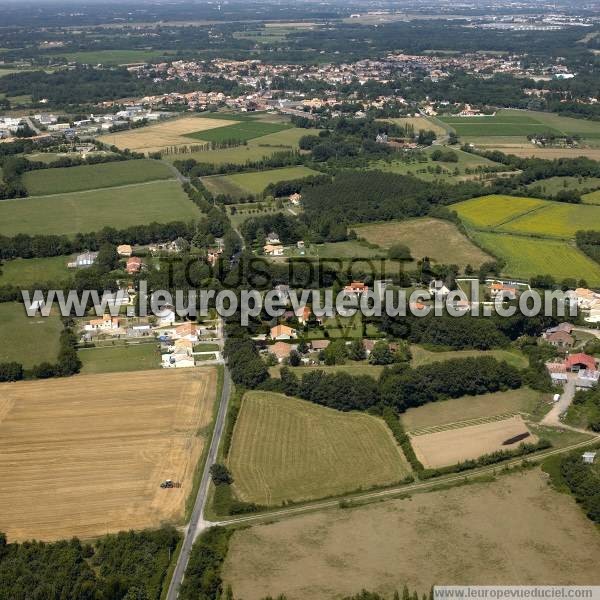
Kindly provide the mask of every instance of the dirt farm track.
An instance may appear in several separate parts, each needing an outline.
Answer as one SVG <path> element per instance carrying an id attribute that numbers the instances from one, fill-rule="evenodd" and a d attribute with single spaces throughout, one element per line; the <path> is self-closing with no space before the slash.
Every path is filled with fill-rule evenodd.
<path id="1" fill-rule="evenodd" d="M 209 428 L 215 400 L 217 372 L 212 368 L 179 371 L 152 371 L 122 374 L 81 375 L 72 378 L 2 384 L 0 388 L 0 476 L 3 482 L 0 492 L 0 530 L 6 533 L 10 541 L 30 539 L 54 540 L 75 535 L 85 539 L 109 532 L 158 526 L 162 523 L 181 521 L 186 499 L 191 489 L 194 470 L 205 443 L 203 432 Z M 159 485 L 164 478 L 182 482 L 182 488 L 162 490 Z"/>

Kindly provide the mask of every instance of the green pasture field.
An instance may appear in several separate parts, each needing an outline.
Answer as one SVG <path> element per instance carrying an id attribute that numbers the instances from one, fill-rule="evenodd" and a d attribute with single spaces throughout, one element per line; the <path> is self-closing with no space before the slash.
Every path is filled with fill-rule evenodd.
<path id="1" fill-rule="evenodd" d="M 410 248 L 413 259 L 417 260 L 427 256 L 436 262 L 448 264 L 456 264 L 463 267 L 469 264 L 476 267 L 492 258 L 476 246 L 451 222 L 425 217 L 403 221 L 392 221 L 362 225 L 353 227 L 359 237 L 363 238 L 372 244 L 376 244 L 385 249 L 396 243 L 403 243 Z"/>
<path id="2" fill-rule="evenodd" d="M 519 388 L 521 389 L 491 393 L 475 396 L 466 396 L 454 399 L 443 400 L 414 408 L 410 408 L 400 417 L 404 428 L 409 431 L 475 419 L 490 417 L 510 413 L 516 413 L 520 412 L 530 414 L 536 411 L 537 407 L 544 399 L 544 395 L 529 388 Z"/>
<path id="3" fill-rule="evenodd" d="M 505 274 L 518 278 L 527 279 L 537 275 L 550 274 L 560 281 L 567 278 L 585 279 L 591 287 L 600 285 L 600 266 L 595 262 L 567 242 L 559 240 L 539 239 L 523 236 L 485 232 L 474 232 L 473 237 L 483 248 L 506 261 L 504 269 Z"/>
<path id="4" fill-rule="evenodd" d="M 600 136 L 600 122 L 586 119 L 582 119 L 562 116 L 555 113 L 551 113 L 538 111 L 523 111 L 512 109 L 506 109 L 499 112 L 501 115 L 512 116 L 523 116 L 532 118 L 548 127 L 556 130 L 565 135 L 579 135 L 583 138 L 596 139 Z"/>
<path id="5" fill-rule="evenodd" d="M 72 279 L 72 273 L 67 267 L 67 263 L 71 260 L 71 256 L 55 256 L 57 257 L 23 259 L 19 258 L 4 262 L 0 264 L 0 286 L 9 285 L 27 287 L 38 283 L 53 282 L 63 282 Z"/>
<path id="6" fill-rule="evenodd" d="M 293 398 L 269 392 L 249 392 L 244 396 L 234 431 L 228 464 L 233 476 L 235 493 L 241 500 L 272 506 L 288 501 L 302 501 L 399 482 L 409 474 L 410 470 L 400 450 L 383 421 L 366 413 L 344 413 Z"/>
<path id="7" fill-rule="evenodd" d="M 580 177 L 552 177 L 544 180 L 537 181 L 528 185 L 527 188 L 541 188 L 543 192 L 553 195 L 563 190 L 575 190 L 579 191 L 588 190 L 592 190 L 600 188 L 600 178 L 588 177 L 578 178 Z"/>
<path id="8" fill-rule="evenodd" d="M 499 361 L 504 361 L 518 368 L 522 369 L 528 367 L 528 360 L 523 354 L 517 351 L 499 350 L 488 350 L 490 351 L 471 350 L 431 351 L 417 345 L 411 345 L 411 355 L 412 353 L 411 365 L 413 368 L 432 363 L 453 359 L 485 356 L 489 356 Z"/>
<path id="9" fill-rule="evenodd" d="M 34 234 L 60 234 L 71 235 L 99 230 L 106 226 L 122 229 L 133 225 L 149 224 L 153 222 L 165 223 L 178 220 L 184 221 L 199 218 L 201 214 L 198 208 L 190 201 L 177 181 L 156 181 L 142 184 L 58 195 L 0 201 L 0 234 L 10 236 L 20 233 Z"/>
<path id="10" fill-rule="evenodd" d="M 297 179 L 313 175 L 318 175 L 318 172 L 303 166 L 295 166 L 269 170 L 235 174 L 231 175 L 222 175 L 205 177 L 201 180 L 211 192 L 228 194 L 239 197 L 244 195 L 253 194 L 260 195 L 269 184 L 289 180 Z"/>
<path id="11" fill-rule="evenodd" d="M 160 368 L 161 358 L 157 345 L 153 343 L 139 343 L 126 345 L 85 348 L 79 349 L 78 354 L 82 364 L 81 374 L 89 374 L 119 372 L 126 372 L 155 369 Z"/>
<path id="12" fill-rule="evenodd" d="M 401 117 L 399 118 L 387 118 L 382 120 L 386 122 L 393 123 L 401 127 L 408 125 L 413 127 L 415 132 L 419 132 L 421 130 L 430 130 L 435 132 L 438 137 L 445 136 L 447 132 L 445 124 L 433 120 L 427 117 Z"/>
<path id="13" fill-rule="evenodd" d="M 600 229 L 600 207 L 591 205 L 554 202 L 547 202 L 545 205 L 502 224 L 498 229 L 502 231 L 562 238 L 573 238 L 578 230 L 593 229 Z"/>
<path id="14" fill-rule="evenodd" d="M 449 148 L 458 156 L 458 162 L 450 162 L 434 161 L 430 159 L 430 155 L 436 149 L 430 147 L 423 152 L 429 160 L 422 162 L 417 161 L 413 162 L 394 161 L 389 163 L 382 160 L 376 161 L 370 164 L 369 168 L 405 175 L 413 175 L 423 180 L 432 181 L 438 179 L 444 179 L 454 181 L 468 179 L 473 176 L 473 173 L 467 174 L 466 169 L 473 171 L 478 167 L 486 167 L 499 166 L 499 164 L 485 158 L 461 150 L 457 148 Z M 430 169 L 439 167 L 443 170 L 440 174 Z M 458 173 L 454 172 L 457 168 Z"/>
<path id="15" fill-rule="evenodd" d="M 282 123 L 271 123 L 254 120 L 244 120 L 234 125 L 226 126 L 187 134 L 183 137 L 210 142 L 219 142 L 234 139 L 245 141 L 281 131 L 292 127 L 292 124 Z"/>
<path id="16" fill-rule="evenodd" d="M 62 328 L 61 320 L 57 314 L 47 317 L 28 317 L 22 304 L 10 302 L 0 303 L 0 362 L 20 362 L 26 369 L 43 362 L 56 363 L 59 349 L 59 339 Z"/>
<path id="17" fill-rule="evenodd" d="M 157 180 L 171 179 L 175 177 L 169 166 L 156 160 L 143 159 L 139 160 L 122 161 L 62 168 L 55 168 L 31 171 L 24 174 L 23 181 L 30 195 L 37 196 L 56 194 L 134 184 Z"/>
<path id="18" fill-rule="evenodd" d="M 477 228 L 493 228 L 524 214 L 549 204 L 548 201 L 532 198 L 501 195 L 490 195 L 471 199 L 451 205 L 450 209 L 456 211 L 458 215 L 466 225 Z"/>
<path id="19" fill-rule="evenodd" d="M 244 164 L 248 161 L 260 160 L 279 152 L 297 149 L 299 140 L 302 136 L 307 135 L 307 130 L 298 128 L 289 128 L 250 140 L 244 145 L 214 150 L 198 151 L 186 153 L 163 155 L 164 159 L 170 162 L 178 160 L 193 159 L 197 161 L 219 165 L 230 163 L 235 164 Z"/>
<path id="20" fill-rule="evenodd" d="M 92 64 L 117 65 L 134 63 L 151 62 L 173 53 L 168 51 L 158 50 L 98 50 L 94 51 L 89 51 L 58 53 L 54 55 L 63 58 L 68 61 L 86 64 Z"/>
<path id="21" fill-rule="evenodd" d="M 341 365 L 316 365 L 293 367 L 289 367 L 294 374 L 300 378 L 303 374 L 315 371 L 321 371 L 327 373 L 337 373 L 344 372 L 356 376 L 360 376 L 367 375 L 377 380 L 384 368 L 382 365 L 372 365 L 364 361 L 359 362 L 349 361 L 345 364 Z M 280 377 L 280 366 L 269 368 L 269 371 L 272 377 Z"/>
<path id="22" fill-rule="evenodd" d="M 467 137 L 472 136 L 526 136 L 530 134 L 551 132 L 559 135 L 561 131 L 529 114 L 506 113 L 505 111 L 499 111 L 493 116 L 470 117 L 448 116 L 438 117 L 440 121 L 452 127 L 459 136 Z"/>
<path id="23" fill-rule="evenodd" d="M 582 196 L 582 201 L 584 204 L 599 205 L 600 205 L 600 190 L 596 190 L 598 191 L 591 192 L 586 194 Z"/>
<path id="24" fill-rule="evenodd" d="M 46 152 L 41 152 L 26 155 L 25 156 L 28 160 L 36 162 L 42 162 L 48 164 L 65 157 L 70 158 L 75 157 L 80 158 L 82 153 L 68 153 Z M 91 152 L 86 155 L 88 156 L 98 156 L 113 155 L 114 153 L 106 151 L 100 151 L 96 152 Z"/>

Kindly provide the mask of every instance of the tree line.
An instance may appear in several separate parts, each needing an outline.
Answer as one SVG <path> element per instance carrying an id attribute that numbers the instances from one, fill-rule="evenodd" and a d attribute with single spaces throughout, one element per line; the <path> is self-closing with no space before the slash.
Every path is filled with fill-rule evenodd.
<path id="1" fill-rule="evenodd" d="M 91 544 L 83 543 L 77 538 L 50 543 L 31 541 L 20 543 L 8 543 L 6 536 L 0 532 L 0 600 L 9 600 L 35 598 L 46 600 L 160 600 L 163 591 L 167 584 L 166 574 L 181 535 L 172 527 L 163 527 L 157 530 L 136 532 L 130 531 L 102 537 Z"/>

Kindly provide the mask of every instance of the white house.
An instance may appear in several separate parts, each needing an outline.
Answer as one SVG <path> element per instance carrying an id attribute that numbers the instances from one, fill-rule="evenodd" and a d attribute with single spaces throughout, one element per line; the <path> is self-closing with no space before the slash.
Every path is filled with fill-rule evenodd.
<path id="1" fill-rule="evenodd" d="M 596 451 L 586 451 L 582 456 L 583 462 L 587 464 L 593 464 L 597 453 Z"/>
<path id="2" fill-rule="evenodd" d="M 157 319 L 157 326 L 162 327 L 169 326 L 175 323 L 176 319 L 175 313 L 172 309 L 168 308 L 164 308 L 155 315 Z"/>
<path id="3" fill-rule="evenodd" d="M 429 292 L 433 297 L 437 297 L 443 300 L 450 292 L 449 288 L 446 286 L 442 280 L 434 280 L 436 279 L 430 281 L 429 286 Z"/>

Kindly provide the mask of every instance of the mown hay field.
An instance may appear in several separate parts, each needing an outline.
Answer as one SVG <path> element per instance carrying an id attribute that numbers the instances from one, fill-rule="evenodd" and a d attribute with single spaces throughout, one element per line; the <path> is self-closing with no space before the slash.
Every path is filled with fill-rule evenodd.
<path id="1" fill-rule="evenodd" d="M 519 216 L 547 205 L 547 201 L 533 198 L 508 196 L 504 195 L 490 195 L 471 199 L 451 205 L 450 209 L 455 211 L 465 224 L 477 228 L 493 228 Z"/>
<path id="2" fill-rule="evenodd" d="M 462 267 L 469 264 L 476 268 L 492 258 L 476 246 L 450 222 L 426 217 L 401 221 L 393 221 L 363 225 L 353 227 L 358 236 L 385 249 L 397 243 L 403 243 L 410 248 L 412 257 L 417 260 L 427 256 L 434 261 L 447 264 L 456 264 Z"/>
<path id="3" fill-rule="evenodd" d="M 347 510 L 328 510 L 238 530 L 232 535 L 223 573 L 225 584 L 232 585 L 235 596 L 250 600 L 283 594 L 290 600 L 323 600 L 354 595 L 363 588 L 390 598 L 405 585 L 421 594 L 428 594 L 432 586 L 444 582 L 459 585 L 499 585 L 507 583 L 525 585 L 598 584 L 597 566 L 600 559 L 600 538 L 593 524 L 569 495 L 557 493 L 548 485 L 546 476 L 537 468 L 526 472 L 499 477 L 495 482 L 485 482 L 393 500 Z"/>
<path id="4" fill-rule="evenodd" d="M 161 368 L 161 356 L 158 347 L 155 343 L 139 343 L 128 345 L 99 347 L 79 349 L 78 355 L 82 363 L 81 374 L 87 374 L 121 372 L 142 371 Z"/>
<path id="5" fill-rule="evenodd" d="M 551 133 L 560 134 L 560 131 L 530 115 L 520 114 L 508 114 L 504 111 L 498 111 L 495 115 L 472 117 L 449 116 L 439 117 L 439 120 L 453 128 L 460 137 L 479 136 L 525 136 L 538 133 Z"/>
<path id="6" fill-rule="evenodd" d="M 499 450 L 509 450 L 517 448 L 521 442 L 517 442 L 509 445 L 503 445 L 503 442 L 515 436 L 529 431 L 520 414 L 500 420 L 492 420 L 462 427 L 444 429 L 430 433 L 414 434 L 410 435 L 412 445 L 416 455 L 425 468 L 436 468 L 454 464 L 495 452 Z M 529 443 L 537 441 L 537 436 L 531 435 L 522 441 Z"/>
<path id="7" fill-rule="evenodd" d="M 36 234 L 59 234 L 72 235 L 100 230 L 107 225 L 118 229 L 155 222 L 164 223 L 180 220 L 185 221 L 199 218 L 201 212 L 189 199 L 177 181 L 154 181 L 149 183 L 47 196 L 42 196 L 4 201 L 0 203 L 0 234 L 11 236 L 19 233 Z"/>
<path id="8" fill-rule="evenodd" d="M 5 532 L 10 540 L 40 539 L 45 540 L 63 539 L 73 536 L 88 538 L 122 530 L 157 527 L 166 522 L 178 522 L 183 518 L 185 504 L 206 439 L 202 432 L 208 430 L 213 416 L 217 381 L 216 369 L 161 370 L 120 375 L 79 375 L 72 378 L 2 384 L 0 394 L 0 473 L 5 483 L 0 491 L 0 530 Z M 182 482 L 181 488 L 161 489 L 160 482 L 166 479 Z"/>
<path id="9" fill-rule="evenodd" d="M 301 178 L 313 175 L 319 175 L 318 172 L 303 166 L 290 167 L 229 175 L 223 175 L 211 176 L 202 178 L 203 184 L 212 192 L 216 194 L 222 193 L 237 196 L 262 193 L 268 184 Z"/>
<path id="10" fill-rule="evenodd" d="M 568 278 L 585 279 L 590 286 L 600 285 L 600 265 L 565 241 L 532 238 L 524 236 L 483 232 L 474 232 L 473 236 L 477 242 L 491 253 L 505 260 L 506 264 L 503 269 L 505 274 L 516 278 L 527 279 L 540 274 L 549 274 L 559 281 Z"/>
<path id="11" fill-rule="evenodd" d="M 401 420 L 405 429 L 409 431 L 475 419 L 491 417 L 508 413 L 515 413 L 520 412 L 529 413 L 533 412 L 542 400 L 542 394 L 529 388 L 521 388 L 519 389 L 444 400 L 409 409 L 401 415 Z"/>
<path id="12" fill-rule="evenodd" d="M 385 423 L 375 417 L 362 413 L 344 413 L 278 394 L 265 392 L 249 392 L 244 396 L 234 432 L 228 463 L 233 475 L 235 493 L 241 500 L 266 505 L 278 505 L 288 500 L 303 501 L 398 482 L 409 473 L 409 467 Z"/>
<path id="13" fill-rule="evenodd" d="M 166 165 L 156 160 L 132 160 L 64 168 L 55 168 L 26 172 L 23 181 L 27 190 L 31 196 L 49 195 L 140 183 L 156 180 L 174 179 L 173 171 Z"/>
<path id="14" fill-rule="evenodd" d="M 108 145 L 114 145 L 121 149 L 127 149 L 143 152 L 155 152 L 170 146 L 190 145 L 191 141 L 186 135 L 192 133 L 236 125 L 236 121 L 216 118 L 188 117 L 182 117 L 139 128 L 126 131 L 102 135 L 98 139 Z"/>
<path id="15" fill-rule="evenodd" d="M 28 368 L 43 362 L 55 363 L 57 359 L 59 350 L 59 338 L 63 327 L 58 313 L 53 313 L 48 317 L 28 317 L 22 304 L 14 302 L 0 303 L 0 362 L 17 362 Z"/>

